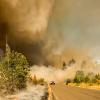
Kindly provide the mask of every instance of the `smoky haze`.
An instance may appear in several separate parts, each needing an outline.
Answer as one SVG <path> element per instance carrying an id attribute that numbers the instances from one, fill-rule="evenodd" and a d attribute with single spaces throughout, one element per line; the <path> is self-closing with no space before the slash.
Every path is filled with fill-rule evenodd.
<path id="1" fill-rule="evenodd" d="M 9 0 L 0 0 L 0 25 L 3 25 L 2 24 L 7 27 L 4 28 L 4 33 L 8 33 L 8 40 L 10 47 L 16 51 L 21 52 L 27 56 L 28 60 L 32 62 L 32 64 L 46 64 L 46 65 L 50 64 L 54 62 L 53 59 L 55 58 L 59 58 L 58 56 L 54 58 L 54 55 L 60 55 L 61 53 L 64 55 L 66 54 L 61 52 L 67 52 L 69 48 L 73 49 L 74 53 L 77 48 L 80 52 L 85 50 L 85 53 L 88 54 L 87 49 L 90 53 L 90 56 L 98 58 L 100 56 L 99 52 L 100 48 L 99 49 L 100 38 L 99 40 L 100 34 L 99 35 L 100 29 L 100 27 L 99 29 L 100 23 L 100 15 L 99 10 L 100 12 L 100 5 L 99 7 L 100 1 L 98 0 L 48 0 L 13 0 L 12 2 Z"/>
<path id="2" fill-rule="evenodd" d="M 93 57 L 94 57 L 98 58 L 100 55 L 99 50 L 100 52 L 100 46 L 99 48 L 100 41 L 99 36 L 100 38 L 100 33 L 99 35 L 100 30 L 99 25 L 100 27 L 100 5 L 99 7 L 100 1 L 98 0 L 56 0 L 55 6 L 53 10 L 53 14 L 49 22 L 50 22 L 48 28 L 48 33 L 50 37 L 57 41 L 58 40 L 59 40 L 58 43 L 59 44 L 57 50 L 58 52 L 65 49 L 66 48 L 76 48 L 80 50 L 80 51 L 84 49 L 87 51 L 92 52 L 89 54 Z M 57 36 L 55 35 L 58 34 Z"/>

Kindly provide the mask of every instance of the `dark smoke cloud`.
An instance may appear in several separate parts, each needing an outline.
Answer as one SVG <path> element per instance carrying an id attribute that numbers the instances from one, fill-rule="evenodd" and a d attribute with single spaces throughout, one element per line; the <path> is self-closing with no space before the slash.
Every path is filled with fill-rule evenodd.
<path id="1" fill-rule="evenodd" d="M 30 61 L 34 64 L 38 64 L 45 63 L 46 59 L 42 50 L 42 49 L 44 46 L 44 40 L 43 42 L 44 33 L 47 27 L 50 14 L 51 14 L 54 2 L 54 0 L 13 0 L 12 2 L 9 0 L 1 0 L 0 3 L 0 25 L 4 27 L 1 31 L 1 33 L 6 34 L 7 34 L 8 40 L 10 47 L 16 51 L 21 52 L 26 55 L 29 60 Z"/>
<path id="2" fill-rule="evenodd" d="M 65 51 L 69 48 L 73 48 L 73 51 L 78 48 L 81 52 L 83 49 L 91 51 L 92 49 L 92 55 L 96 56 L 96 55 L 100 53 L 94 51 L 98 51 L 100 50 L 99 45 L 100 41 L 99 37 L 100 37 L 99 31 L 100 33 L 99 23 L 100 25 L 100 14 L 99 12 L 100 8 L 99 4 L 100 2 L 97 0 L 87 0 L 89 1 L 83 0 L 33 0 L 13 0 L 12 2 L 9 0 L 0 0 L 0 28 L 3 24 L 5 28 L 0 32 L 7 33 L 8 35 L 8 39 L 10 47 L 16 51 L 24 53 L 27 57 L 27 58 L 33 62 L 33 64 L 47 64 L 52 63 L 52 56 L 54 59 L 54 54 L 59 54 Z"/>

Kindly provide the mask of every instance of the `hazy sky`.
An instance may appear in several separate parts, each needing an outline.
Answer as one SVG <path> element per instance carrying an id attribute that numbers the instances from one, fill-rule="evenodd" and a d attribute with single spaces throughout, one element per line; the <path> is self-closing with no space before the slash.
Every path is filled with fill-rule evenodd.
<path id="1" fill-rule="evenodd" d="M 55 3 L 54 7 L 53 12 L 49 21 L 48 32 L 48 34 L 55 36 L 55 38 L 53 37 L 57 42 L 55 34 L 56 33 L 60 41 L 60 50 L 62 46 L 62 48 L 65 48 L 73 47 L 78 48 L 92 50 L 92 56 L 98 57 L 99 56 L 100 56 L 100 22 L 100 0 L 56 0 Z"/>

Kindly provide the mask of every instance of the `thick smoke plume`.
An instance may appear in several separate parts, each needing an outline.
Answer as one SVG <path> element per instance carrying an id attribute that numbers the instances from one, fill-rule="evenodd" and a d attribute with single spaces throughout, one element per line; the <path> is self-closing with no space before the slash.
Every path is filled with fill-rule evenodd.
<path id="1" fill-rule="evenodd" d="M 81 51 L 84 49 L 89 52 L 92 51 L 90 55 L 94 56 L 93 57 L 97 56 L 98 58 L 99 54 L 99 53 L 95 51 L 99 51 L 99 36 L 99 29 L 100 17 L 98 8 L 99 9 L 100 9 L 99 2 L 98 0 L 90 0 L 86 1 L 82 0 L 81 1 L 77 0 L 76 1 L 72 0 L 13 0 L 12 2 L 9 0 L 0 0 L 0 29 L 0 33 L 7 34 L 8 34 L 8 40 L 10 47 L 16 51 L 21 52 L 25 55 L 32 64 L 36 64 L 41 65 L 41 64 L 50 65 L 54 63 L 54 58 L 59 58 L 60 60 L 59 54 L 66 55 L 61 52 L 65 51 L 66 53 L 66 48 L 74 48 L 73 53 L 75 49 L 79 49 Z M 88 54 L 87 51 L 86 54 Z M 66 58 L 67 54 L 65 57 Z"/>
<path id="2" fill-rule="evenodd" d="M 19 37 L 19 38 L 26 37 L 26 40 L 29 36 L 33 41 L 33 39 L 37 37 L 35 36 L 39 37 L 39 33 L 40 35 L 47 27 L 49 17 L 52 10 L 53 2 L 55 0 L 27 0 L 29 1 L 25 0 L 13 0 L 13 2 L 12 2 L 9 0 L 1 0 L 0 3 L 0 11 L 1 9 L 0 13 L 1 21 L 0 21 L 1 23 L 5 23 L 8 27 L 7 33 L 8 31 L 9 35 L 12 31 L 12 35 L 13 34 Z"/>
<path id="3" fill-rule="evenodd" d="M 45 32 L 48 26 L 48 23 L 50 15 L 51 15 L 54 3 L 54 0 L 13 0 L 12 2 L 9 0 L 0 0 L 0 27 L 4 27 L 3 28 L 1 32 L 1 33 L 6 34 L 7 34 L 9 44 L 11 48 L 19 52 L 21 52 L 25 54 L 30 62 L 33 64 L 45 63 L 46 61 L 46 57 L 44 56 L 43 49 L 45 44 L 44 43 L 44 39 Z M 43 58 L 44 58 L 44 60 L 40 59 Z"/>

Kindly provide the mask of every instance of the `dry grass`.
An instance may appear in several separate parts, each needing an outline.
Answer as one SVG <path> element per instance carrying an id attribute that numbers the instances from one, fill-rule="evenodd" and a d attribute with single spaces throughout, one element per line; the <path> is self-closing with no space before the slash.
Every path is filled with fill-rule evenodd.
<path id="1" fill-rule="evenodd" d="M 69 83 L 68 86 L 74 86 L 78 87 L 91 89 L 100 90 L 100 84 L 95 84 L 91 83 L 93 84 L 87 83 L 83 83 L 79 84 L 75 83 Z"/>

